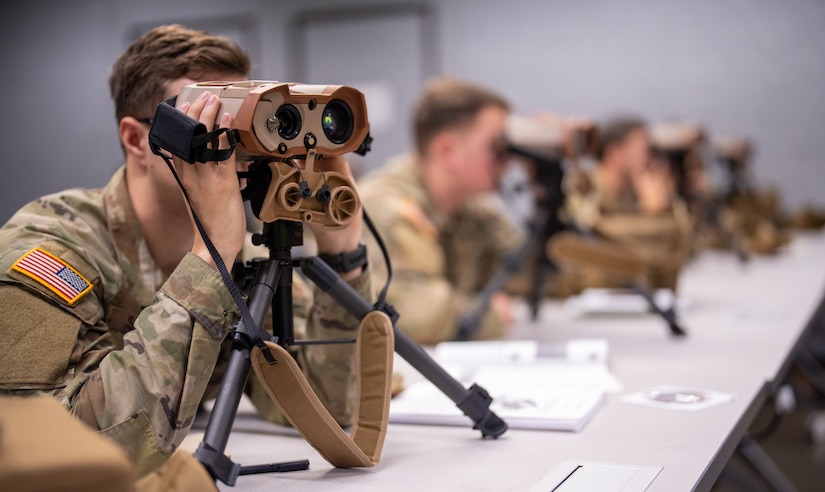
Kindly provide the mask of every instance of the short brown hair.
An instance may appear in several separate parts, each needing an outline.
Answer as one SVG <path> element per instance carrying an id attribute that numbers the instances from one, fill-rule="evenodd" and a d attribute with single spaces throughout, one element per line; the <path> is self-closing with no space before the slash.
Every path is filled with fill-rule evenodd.
<path id="1" fill-rule="evenodd" d="M 624 116 L 613 118 L 602 125 L 598 132 L 597 159 L 602 160 L 608 148 L 612 146 L 621 144 L 629 134 L 637 130 L 646 128 L 646 122 L 641 118 L 634 116 Z"/>
<path id="2" fill-rule="evenodd" d="M 416 105 L 414 119 L 414 137 L 417 150 L 422 156 L 435 136 L 444 131 L 466 126 L 473 123 L 479 112 L 486 108 L 491 106 L 509 110 L 509 104 L 503 97 L 488 89 L 468 82 L 450 78 L 438 78 L 427 83 Z"/>
<path id="3" fill-rule="evenodd" d="M 125 115 L 140 118 L 152 117 L 157 106 L 163 99 L 167 84 L 176 79 L 186 76 L 195 79 L 213 74 L 246 75 L 250 69 L 249 57 L 237 44 L 228 38 L 209 35 L 208 33 L 174 24 L 156 27 L 133 42 L 114 64 L 109 78 L 110 92 L 115 104 L 116 117 L 119 122 Z"/>

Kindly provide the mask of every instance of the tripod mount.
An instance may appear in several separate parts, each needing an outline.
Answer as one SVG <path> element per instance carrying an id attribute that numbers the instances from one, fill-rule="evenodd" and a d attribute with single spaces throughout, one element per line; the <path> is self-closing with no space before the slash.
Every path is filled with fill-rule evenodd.
<path id="1" fill-rule="evenodd" d="M 267 312 L 271 310 L 273 335 L 269 340 L 284 348 L 309 344 L 354 343 L 354 339 L 314 340 L 295 340 L 292 304 L 292 278 L 294 268 L 299 268 L 303 275 L 359 320 L 376 310 L 384 311 L 393 323 L 394 350 L 452 400 L 474 424 L 473 428 L 479 430 L 484 438 L 497 438 L 507 430 L 507 424 L 489 409 L 492 399 L 485 389 L 475 384 L 468 389 L 450 375 L 396 325 L 399 316 L 392 306 L 381 300 L 373 306 L 319 257 L 293 258 L 290 249 L 303 243 L 303 226 L 301 222 L 280 219 L 272 222 L 264 222 L 263 231 L 253 236 L 253 242 L 269 248 L 269 258 L 253 260 L 236 268 L 235 279 L 246 286 L 249 311 L 256 326 L 262 326 Z M 250 352 L 256 344 L 256 335 L 243 320 L 236 326 L 228 367 L 217 396 L 203 439 L 195 455 L 215 479 L 232 486 L 240 474 L 305 469 L 309 466 L 306 460 L 294 462 L 243 467 L 231 461 L 224 453 L 250 368 Z M 281 185 L 273 176 L 270 164 L 254 163 L 245 177 L 250 181 L 246 192 L 256 214 L 265 201 L 260 192 Z M 369 227 L 372 223 L 364 216 Z"/>

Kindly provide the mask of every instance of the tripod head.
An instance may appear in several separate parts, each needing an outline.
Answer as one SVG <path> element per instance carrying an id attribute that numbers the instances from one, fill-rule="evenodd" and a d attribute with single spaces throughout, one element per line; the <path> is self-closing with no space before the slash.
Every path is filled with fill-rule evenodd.
<path id="1" fill-rule="evenodd" d="M 739 196 L 753 192 L 747 177 L 749 164 L 754 152 L 753 144 L 748 138 L 732 136 L 723 136 L 715 138 L 712 143 L 713 155 L 724 171 L 726 180 L 726 185 L 722 193 L 723 200 L 727 201 Z"/>

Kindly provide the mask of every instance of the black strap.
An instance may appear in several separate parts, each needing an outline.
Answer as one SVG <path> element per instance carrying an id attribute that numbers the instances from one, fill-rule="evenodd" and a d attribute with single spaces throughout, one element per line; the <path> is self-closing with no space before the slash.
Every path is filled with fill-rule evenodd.
<path id="1" fill-rule="evenodd" d="M 236 145 L 241 142 L 238 130 L 227 128 L 221 128 L 208 132 L 204 124 L 175 109 L 174 104 L 177 97 L 172 97 L 159 104 L 152 122 L 149 134 L 149 142 L 152 153 L 163 156 L 162 149 L 191 164 L 198 162 L 215 162 L 227 160 L 232 154 Z M 229 149 L 208 148 L 209 142 L 217 142 L 218 137 L 224 133 L 228 136 L 230 145 Z"/>
<path id="2" fill-rule="evenodd" d="M 356 249 L 348 252 L 341 253 L 336 255 L 318 254 L 318 257 L 328 264 L 332 269 L 339 273 L 345 273 L 360 267 L 365 267 L 368 262 L 367 250 L 365 245 L 362 242 Z"/>
<path id="3" fill-rule="evenodd" d="M 212 242 L 193 208 L 187 192 L 179 178 L 169 157 L 164 154 L 160 154 L 171 171 L 183 194 L 190 209 L 197 228 L 223 280 L 240 311 L 243 322 L 248 328 L 248 335 L 250 339 L 256 346 L 260 347 L 262 352 L 268 363 L 273 364 L 276 362 L 265 343 L 264 339 L 261 335 L 261 331 L 253 319 L 247 305 L 227 269 L 219 253 Z"/>
<path id="4" fill-rule="evenodd" d="M 393 324 L 397 322 L 399 314 L 392 305 L 386 301 L 387 294 L 392 278 L 392 267 L 389 253 L 383 239 L 367 213 L 366 209 L 362 205 L 362 214 L 365 223 L 373 235 L 381 251 L 384 258 L 387 270 L 387 279 L 378 296 L 378 298 L 374 306 L 375 309 L 385 312 L 390 318 Z"/>

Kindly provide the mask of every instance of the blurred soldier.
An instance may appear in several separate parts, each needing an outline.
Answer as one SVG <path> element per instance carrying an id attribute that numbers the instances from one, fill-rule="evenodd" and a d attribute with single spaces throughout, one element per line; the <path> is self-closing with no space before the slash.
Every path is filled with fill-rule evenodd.
<path id="1" fill-rule="evenodd" d="M 676 289 L 679 270 L 689 255 L 692 245 L 690 217 L 683 202 L 677 198 L 673 178 L 667 166 L 652 159 L 650 138 L 644 121 L 634 118 L 617 118 L 606 123 L 597 132 L 599 140 L 597 152 L 598 164 L 589 172 L 587 184 L 568 190 L 566 210 L 570 218 L 578 228 L 590 231 L 640 258 L 647 266 L 647 283 L 649 287 Z M 581 287 L 622 287 L 624 280 L 611 277 L 595 268 L 579 268 Z"/>
<path id="2" fill-rule="evenodd" d="M 742 246 L 747 253 L 762 254 L 774 253 L 790 240 L 787 219 L 781 209 L 779 193 L 775 190 L 758 189 L 751 183 L 749 164 L 753 151 L 753 144 L 747 139 L 733 136 L 715 137 L 713 144 L 713 152 L 716 158 L 723 167 L 726 182 L 713 197 L 720 206 L 722 226 L 740 239 Z M 719 240 L 718 235 L 708 234 L 706 240 L 709 247 L 723 247 L 728 246 Z"/>
<path id="3" fill-rule="evenodd" d="M 418 343 L 432 344 L 455 338 L 459 316 L 469 307 L 472 299 L 494 270 L 501 255 L 521 242 L 521 234 L 494 204 L 489 195 L 496 190 L 507 163 L 503 150 L 503 136 L 510 105 L 500 96 L 485 88 L 456 79 L 437 79 L 427 84 L 417 102 L 414 120 L 415 152 L 391 160 L 383 167 L 365 175 L 359 182 L 359 193 L 365 208 L 388 246 L 393 276 L 387 299 L 401 312 L 400 326 Z M 477 338 L 500 337 L 511 320 L 510 299 L 505 293 L 496 293 L 491 300 L 491 308 L 482 320 Z M 370 264 L 377 276 L 374 281 L 378 285 L 387 278 L 383 259 L 372 244 Z"/>
<path id="4" fill-rule="evenodd" d="M 150 151 L 148 143 L 149 121 L 159 103 L 193 81 L 247 79 L 250 63 L 245 53 L 231 41 L 175 25 L 156 28 L 134 42 L 116 62 L 109 79 L 125 161 L 102 190 L 72 189 L 43 197 L 21 208 L 0 231 L 0 393 L 19 395 L 52 395 L 80 420 L 123 446 L 135 461 L 140 476 L 159 466 L 173 453 L 188 432 L 212 376 L 221 347 L 238 318 L 238 311 L 193 223 L 182 194 L 165 162 Z M 245 243 L 246 227 L 235 159 L 192 165 L 174 162 L 195 210 L 226 265 L 231 265 Z M 342 425 L 349 422 L 353 345 L 305 347 L 300 355 L 319 395 Z M 358 323 L 317 289 L 312 305 L 309 291 L 297 291 L 295 296 L 296 334 L 302 325 L 311 338 L 352 337 Z M 360 219 L 342 231 L 313 230 L 321 253 L 335 255 L 356 249 L 361 235 Z M 218 117 L 219 99 L 206 94 L 180 110 L 211 128 Z M 365 296 L 370 296 L 370 276 L 359 267 L 340 275 Z M 349 171 L 345 160 L 324 159 L 328 170 Z M 231 116 L 223 114 L 219 126 L 231 126 Z M 229 148 L 224 134 L 219 148 Z"/>
<path id="5" fill-rule="evenodd" d="M 537 315 L 541 296 L 561 298 L 578 293 L 580 287 L 577 275 L 558 268 L 558 258 L 548 251 L 548 245 L 558 243 L 559 233 L 572 228 L 564 213 L 564 196 L 569 188 L 580 192 L 591 189 L 589 176 L 585 167 L 592 159 L 596 138 L 596 126 L 589 118 L 540 112 L 528 116 L 512 114 L 508 121 L 506 135 L 508 146 L 513 157 L 524 165 L 527 180 L 520 188 L 527 189 L 532 200 L 532 210 L 529 228 L 533 233 L 529 250 L 524 256 L 520 272 L 509 280 L 506 287 L 509 293 L 525 297 L 529 300 L 533 316 Z M 580 250 L 584 263 L 592 263 L 592 255 Z M 569 245 L 571 235 L 565 234 Z M 581 241 L 576 241 L 576 246 L 581 246 Z"/>

